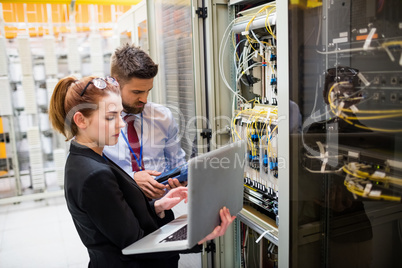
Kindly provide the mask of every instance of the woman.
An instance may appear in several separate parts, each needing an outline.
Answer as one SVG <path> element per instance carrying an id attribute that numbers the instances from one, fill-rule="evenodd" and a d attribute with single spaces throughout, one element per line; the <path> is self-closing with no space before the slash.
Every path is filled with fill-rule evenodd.
<path id="1" fill-rule="evenodd" d="M 65 168 L 65 197 L 76 228 L 83 243 L 88 249 L 90 260 L 89 267 L 178 267 L 179 252 L 167 252 L 154 254 L 134 255 L 122 255 L 121 250 L 127 246 L 157 229 L 174 218 L 171 208 L 183 200 L 187 201 L 187 188 L 179 187 L 171 190 L 161 199 L 149 202 L 144 194 L 133 179 L 115 164 L 102 154 L 103 146 L 116 144 L 120 131 L 125 125 L 120 115 L 123 110 L 118 83 L 112 77 L 102 78 L 87 77 L 77 81 L 74 77 L 67 77 L 60 80 L 56 86 L 51 98 L 49 112 L 50 120 L 54 128 L 65 136 L 67 140 L 73 139 L 71 143 L 70 151 Z M 199 244 L 224 234 L 228 226 L 234 219 L 226 208 L 222 208 L 220 214 L 222 223 L 209 235 L 198 243 Z M 199 246 L 195 246 L 190 252 L 199 251 Z"/>

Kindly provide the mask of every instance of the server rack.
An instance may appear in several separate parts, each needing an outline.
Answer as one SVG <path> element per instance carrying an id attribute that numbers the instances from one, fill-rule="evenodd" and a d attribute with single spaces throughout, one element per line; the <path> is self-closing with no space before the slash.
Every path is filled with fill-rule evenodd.
<path id="1" fill-rule="evenodd" d="M 279 246 L 279 264 L 294 267 L 400 267 L 402 262 L 399 252 L 402 248 L 401 225 L 402 220 L 401 189 L 401 112 L 402 104 L 399 99 L 401 87 L 400 79 L 402 72 L 400 61 L 402 33 L 400 23 L 402 16 L 399 1 L 323 1 L 314 6 L 311 1 L 290 1 L 283 3 L 282 10 L 287 17 L 289 33 L 283 54 L 288 53 L 288 91 L 283 94 L 297 104 L 301 114 L 301 133 L 290 133 L 281 140 L 290 147 L 281 153 L 289 156 L 289 169 L 283 171 L 288 174 L 289 200 L 279 204 L 280 210 L 287 202 L 289 210 L 287 226 L 280 225 L 280 242 L 283 238 L 282 233 L 288 234 L 289 239 Z M 290 108 L 281 111 L 289 116 L 295 111 Z"/>
<path id="2" fill-rule="evenodd" d="M 278 117 L 284 119 L 278 121 L 278 156 L 286 165 L 278 168 L 279 206 L 279 227 L 265 221 L 255 213 L 244 212 L 239 215 L 240 221 L 258 233 L 265 235 L 266 240 L 277 243 L 279 251 L 277 264 L 281 267 L 353 267 L 357 265 L 397 267 L 401 265 L 400 253 L 401 245 L 401 135 L 401 22 L 400 3 L 395 1 L 278 1 L 276 8 L 277 59 Z M 224 4 L 217 1 L 208 2 L 212 8 L 212 14 L 224 14 L 228 25 L 236 14 L 236 7 L 265 5 L 259 1 L 231 1 L 221 10 L 217 7 Z M 211 74 L 215 80 L 215 95 L 224 94 L 225 86 L 220 78 L 219 70 L 211 65 Z M 234 256 L 236 265 L 241 265 L 240 227 L 236 224 Z M 214 34 L 211 39 L 221 41 L 225 31 L 217 26 L 212 26 Z M 215 106 L 231 107 L 231 102 L 216 97 Z M 269 235 L 273 233 L 272 226 L 278 228 L 278 241 Z M 235 69 L 229 59 L 225 64 Z M 226 69 L 226 77 L 234 76 Z"/>

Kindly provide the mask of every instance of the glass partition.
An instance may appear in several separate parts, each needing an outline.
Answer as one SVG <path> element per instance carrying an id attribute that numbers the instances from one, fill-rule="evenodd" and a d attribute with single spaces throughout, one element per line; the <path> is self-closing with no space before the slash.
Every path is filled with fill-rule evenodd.
<path id="1" fill-rule="evenodd" d="M 366 0 L 328 1 L 289 1 L 289 86 L 291 126 L 290 143 L 290 239 L 291 243 L 289 260 L 291 267 L 402 267 L 402 106 L 402 2 L 397 0 L 384 1 Z"/>

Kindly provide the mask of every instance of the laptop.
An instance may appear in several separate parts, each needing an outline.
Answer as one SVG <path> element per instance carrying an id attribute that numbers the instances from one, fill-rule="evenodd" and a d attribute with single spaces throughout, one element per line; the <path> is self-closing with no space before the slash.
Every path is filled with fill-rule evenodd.
<path id="1" fill-rule="evenodd" d="M 232 215 L 236 215 L 243 208 L 243 194 L 244 172 L 246 145 L 245 141 L 238 141 L 191 159 L 188 162 L 188 214 L 181 216 L 141 239 L 135 242 L 122 250 L 123 255 L 170 251 L 177 251 L 189 249 L 196 245 L 198 242 L 212 232 L 216 226 L 220 224 L 219 210 L 226 205 Z M 177 233 L 182 234 L 181 240 L 174 240 Z"/>

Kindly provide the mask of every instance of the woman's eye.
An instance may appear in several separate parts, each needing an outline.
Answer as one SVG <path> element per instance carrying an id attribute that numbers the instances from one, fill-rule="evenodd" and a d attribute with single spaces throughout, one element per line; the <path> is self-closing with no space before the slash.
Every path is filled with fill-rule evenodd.
<path id="1" fill-rule="evenodd" d="M 107 119 L 105 120 L 111 121 L 116 118 L 114 116 L 110 116 L 105 118 Z"/>

